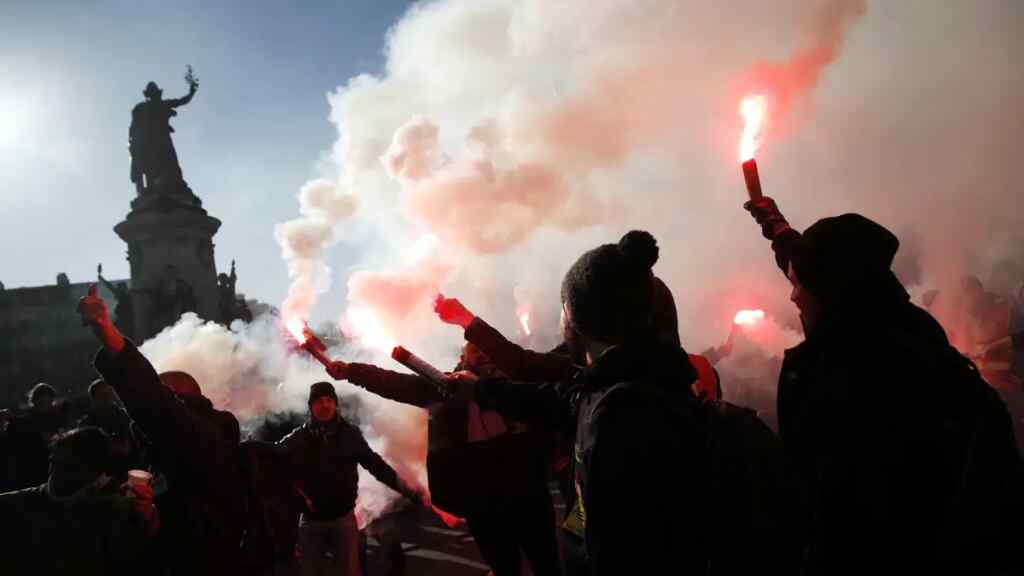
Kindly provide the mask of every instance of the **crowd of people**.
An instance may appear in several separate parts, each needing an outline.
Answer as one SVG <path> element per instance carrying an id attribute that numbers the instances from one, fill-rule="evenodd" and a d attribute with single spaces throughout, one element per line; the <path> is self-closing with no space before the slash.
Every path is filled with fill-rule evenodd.
<path id="1" fill-rule="evenodd" d="M 799 233 L 768 197 L 746 204 L 771 246 L 803 325 L 805 338 L 782 358 L 777 391 L 778 435 L 752 411 L 725 401 L 715 363 L 731 350 L 731 344 L 698 356 L 684 349 L 671 290 L 652 271 L 661 254 L 654 236 L 638 230 L 581 254 L 561 281 L 563 343 L 546 353 L 521 348 L 453 298 L 438 297 L 434 308 L 441 321 L 463 329 L 462 361 L 441 381 L 364 364 L 333 361 L 329 376 L 429 412 L 426 487 L 408 483 L 373 449 L 343 411 L 332 382 L 310 383 L 307 418 L 290 432 L 243 440 L 236 416 L 213 406 L 191 374 L 160 372 L 119 332 L 95 290 L 81 300 L 78 312 L 100 342 L 89 413 L 71 428 L 54 407 L 55 390 L 42 383 L 32 390 L 27 414 L 2 413 L 0 440 L 16 465 L 7 471 L 0 518 L 7 528 L 0 555 L 16 574 L 363 574 L 356 517 L 358 465 L 417 507 L 438 509 L 462 518 L 495 576 L 518 576 L 523 557 L 534 575 L 737 574 L 754 570 L 783 574 L 1021 574 L 1021 558 L 1013 539 L 1022 517 L 1022 465 L 1006 403 L 927 311 L 915 305 L 890 268 L 900 243 L 890 231 L 857 213 L 825 218 Z M 557 519 L 548 486 L 556 482 L 568 507 Z M 1020 363 L 1021 333 L 1011 343 Z"/>

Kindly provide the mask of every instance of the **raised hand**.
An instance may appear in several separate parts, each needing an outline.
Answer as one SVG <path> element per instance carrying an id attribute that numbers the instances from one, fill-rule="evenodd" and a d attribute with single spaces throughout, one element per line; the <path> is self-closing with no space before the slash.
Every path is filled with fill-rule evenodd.
<path id="1" fill-rule="evenodd" d="M 349 367 L 348 363 L 342 361 L 334 360 L 326 368 L 329 375 L 336 380 L 343 380 L 348 377 Z"/>
<path id="2" fill-rule="evenodd" d="M 442 322 L 459 326 L 466 329 L 476 316 L 471 312 L 456 298 L 445 298 L 443 295 L 439 294 L 434 303 L 434 310 Z"/>
<path id="3" fill-rule="evenodd" d="M 89 289 L 87 295 L 79 299 L 77 311 L 80 316 L 83 326 L 90 326 L 97 337 L 109 351 L 116 354 L 124 348 L 125 342 L 124 337 L 117 329 L 111 321 L 106 303 L 97 295 L 97 288 L 94 283 Z"/>
<path id="4" fill-rule="evenodd" d="M 758 199 L 749 201 L 744 204 L 744 209 L 751 213 L 757 223 L 761 226 L 763 235 L 770 240 L 774 239 L 776 235 L 790 227 L 784 216 L 781 213 L 774 200 L 769 197 L 762 197 Z"/>

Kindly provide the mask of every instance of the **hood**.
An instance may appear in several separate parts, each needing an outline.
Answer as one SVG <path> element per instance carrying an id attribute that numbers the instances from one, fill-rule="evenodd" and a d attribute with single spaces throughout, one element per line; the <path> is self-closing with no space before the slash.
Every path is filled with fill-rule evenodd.
<path id="1" fill-rule="evenodd" d="M 592 391 L 608 388 L 622 382 L 647 382 L 668 392 L 692 394 L 691 385 L 697 378 L 697 372 L 691 363 L 687 352 L 678 346 L 652 340 L 643 342 L 614 346 L 605 351 L 595 362 L 585 369 L 581 376 L 585 391 Z"/>

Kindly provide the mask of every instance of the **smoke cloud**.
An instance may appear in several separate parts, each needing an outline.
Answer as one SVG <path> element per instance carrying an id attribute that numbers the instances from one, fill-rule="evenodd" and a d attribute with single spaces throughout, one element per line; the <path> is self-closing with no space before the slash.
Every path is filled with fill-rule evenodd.
<path id="1" fill-rule="evenodd" d="M 828 215 L 857 211 L 901 234 L 907 253 L 898 257 L 899 272 L 921 292 L 934 287 L 947 292 L 965 272 L 987 279 L 996 261 L 1006 270 L 1024 270 L 1024 216 L 1017 199 L 1017 140 L 1024 129 L 1019 103 L 1024 101 L 1024 38 L 1015 25 L 1024 19 L 1024 4 L 1007 0 L 978 3 L 878 2 L 855 0 L 698 2 L 441 0 L 416 5 L 390 30 L 383 71 L 351 78 L 328 95 L 331 121 L 339 131 L 324 177 L 309 182 L 299 194 L 300 215 L 274 230 L 293 281 L 282 314 L 308 318 L 332 281 L 329 247 L 339 241 L 360 251 L 360 262 L 344 276 L 349 310 L 338 320 L 361 345 L 332 352 L 347 359 L 365 357 L 392 368 L 379 343 L 396 339 L 442 369 L 454 365 L 462 333 L 433 319 L 429 302 L 438 291 L 453 296 L 508 335 L 521 334 L 515 309 L 530 309 L 534 347 L 557 341 L 558 283 L 578 254 L 635 228 L 650 230 L 660 241 L 662 258 L 655 270 L 676 295 L 683 344 L 693 352 L 723 342 L 737 309 L 761 308 L 769 315 L 768 336 L 748 335 L 722 370 L 727 395 L 736 400 L 773 393 L 779 351 L 799 337 L 799 323 L 768 245 L 741 206 L 746 197 L 734 152 L 741 126 L 737 111 L 740 98 L 754 90 L 769 92 L 768 137 L 758 156 L 764 187 L 798 229 Z M 285 405 L 304 410 L 304 392 L 323 372 L 285 352 L 274 327 L 258 324 L 228 332 L 186 320 L 146 345 L 162 365 L 194 371 L 215 402 L 251 416 Z M 420 412 L 338 384 L 338 388 L 366 399 L 368 421 L 402 458 L 421 449 L 426 417 Z"/>

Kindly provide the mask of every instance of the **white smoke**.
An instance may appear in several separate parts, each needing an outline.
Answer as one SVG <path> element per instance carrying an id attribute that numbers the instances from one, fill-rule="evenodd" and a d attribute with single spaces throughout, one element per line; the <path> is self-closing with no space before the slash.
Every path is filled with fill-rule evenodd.
<path id="1" fill-rule="evenodd" d="M 723 341 L 739 308 L 763 308 L 784 329 L 754 348 L 769 363 L 797 327 L 785 280 L 774 266 L 768 244 L 740 206 L 745 198 L 734 152 L 740 128 L 736 105 L 747 91 L 768 89 L 776 99 L 769 113 L 769 134 L 759 156 L 764 186 L 798 229 L 826 215 L 856 210 L 899 232 L 912 231 L 919 256 L 911 267 L 922 286 L 943 285 L 966 271 L 983 272 L 997 257 L 1020 258 L 1024 217 L 1016 202 L 1016 141 L 1021 131 L 1024 71 L 1016 62 L 1024 41 L 1015 26 L 1024 10 L 1016 1 L 936 4 L 924 0 L 866 5 L 863 0 L 786 0 L 759 2 L 441 0 L 415 5 L 388 34 L 384 71 L 352 78 L 327 97 L 339 136 L 331 154 L 330 176 L 308 183 L 300 194 L 300 216 L 275 230 L 293 282 L 283 313 L 307 318 L 332 280 L 325 259 L 330 244 L 341 239 L 366 249 L 357 270 L 348 279 L 348 333 L 365 338 L 366 322 L 444 369 L 453 364 L 461 333 L 432 319 L 428 304 L 437 290 L 456 297 L 509 336 L 517 333 L 516 306 L 529 304 L 537 329 L 556 340 L 559 281 L 579 253 L 634 228 L 648 229 L 660 240 L 662 258 L 655 270 L 676 295 L 682 340 L 692 352 Z M 321 373 L 279 351 L 270 331 L 249 328 L 230 335 L 206 334 L 218 347 L 194 351 L 209 388 L 224 391 L 223 402 L 258 412 L 260 394 L 234 395 L 244 381 L 275 383 L 268 403 L 302 393 Z M 399 405 L 375 398 L 377 429 L 394 431 L 391 441 L 425 434 L 421 427 L 401 427 Z M 172 341 L 174 329 L 156 339 L 187 348 L 204 329 L 193 325 Z M 439 240 L 425 255 L 409 257 L 424 236 Z M 268 358 L 257 360 L 242 341 L 251 338 Z M 239 364 L 220 365 L 211 350 L 221 349 Z"/>

